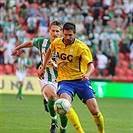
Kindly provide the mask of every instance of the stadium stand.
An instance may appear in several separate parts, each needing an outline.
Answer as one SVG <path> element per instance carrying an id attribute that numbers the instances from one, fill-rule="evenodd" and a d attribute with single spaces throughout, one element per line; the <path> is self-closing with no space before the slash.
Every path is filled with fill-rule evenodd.
<path id="1" fill-rule="evenodd" d="M 124 79 L 131 80 L 133 79 L 133 69 L 132 64 L 133 56 L 131 55 L 133 52 L 131 52 L 133 48 L 133 0 L 117 0 L 113 1 L 109 0 L 56 0 L 48 0 L 50 1 L 42 0 L 14 0 L 8 2 L 1 0 L 0 5 L 0 10 L 1 14 L 0 18 L 0 74 L 13 74 L 16 72 L 12 68 L 12 64 L 4 64 L 4 58 L 3 56 L 6 49 L 4 49 L 4 45 L 7 39 L 9 39 L 9 42 L 15 46 L 19 45 L 26 41 L 34 39 L 38 37 L 47 37 L 49 33 L 48 32 L 48 27 L 50 22 L 54 20 L 58 20 L 64 23 L 67 21 L 73 21 L 77 26 L 77 37 L 86 43 L 91 50 L 94 58 L 94 63 L 96 68 L 91 78 L 98 78 L 97 61 L 96 54 L 98 50 L 101 50 L 103 54 L 107 56 L 109 62 L 109 57 L 114 55 L 116 58 L 115 75 L 108 75 L 108 64 L 104 71 L 104 75 L 100 78 Z M 35 68 L 36 63 L 35 58 L 38 51 L 33 48 L 27 51 L 27 55 L 31 60 L 33 66 L 31 70 L 28 70 L 28 75 L 36 76 L 37 72 Z M 10 37 L 11 34 L 14 34 L 14 37 Z"/>

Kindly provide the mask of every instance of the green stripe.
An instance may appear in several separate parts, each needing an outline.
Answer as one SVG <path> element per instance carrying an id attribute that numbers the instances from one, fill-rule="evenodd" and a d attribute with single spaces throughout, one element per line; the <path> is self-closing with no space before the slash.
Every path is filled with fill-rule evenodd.
<path id="1" fill-rule="evenodd" d="M 52 77 L 50 71 L 48 67 L 46 67 L 46 69 L 48 76 L 48 81 L 51 81 L 52 83 Z"/>
<path id="2" fill-rule="evenodd" d="M 50 46 L 50 40 L 46 39 L 48 40 L 47 43 L 45 50 L 45 53 L 47 51 Z"/>

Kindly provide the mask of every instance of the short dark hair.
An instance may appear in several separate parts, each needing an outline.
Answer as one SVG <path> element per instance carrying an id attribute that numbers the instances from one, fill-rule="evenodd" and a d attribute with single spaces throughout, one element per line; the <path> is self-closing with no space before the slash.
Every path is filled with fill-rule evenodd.
<path id="1" fill-rule="evenodd" d="M 51 27 L 53 25 L 59 26 L 61 29 L 62 31 L 63 26 L 61 22 L 56 20 L 51 22 L 49 27 Z"/>
<path id="2" fill-rule="evenodd" d="M 66 30 L 72 30 L 75 34 L 76 32 L 76 25 L 75 24 L 70 22 L 66 22 L 63 26 L 63 31 Z"/>
<path id="3" fill-rule="evenodd" d="M 25 50 L 21 50 L 20 53 L 26 53 L 26 51 Z"/>

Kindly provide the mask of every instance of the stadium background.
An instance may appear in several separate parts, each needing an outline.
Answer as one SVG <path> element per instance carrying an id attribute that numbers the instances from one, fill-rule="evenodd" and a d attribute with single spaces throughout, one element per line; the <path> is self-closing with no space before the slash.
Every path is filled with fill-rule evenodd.
<path id="1" fill-rule="evenodd" d="M 118 133 L 133 132 L 132 118 L 133 102 L 132 100 L 133 96 L 133 84 L 132 86 L 133 78 L 133 0 L 66 0 L 5 0 L 1 0 L 0 3 L 0 66 L 0 121 L 1 119 L 0 127 L 1 133 L 36 132 L 41 132 L 48 133 L 48 128 L 44 128 L 44 119 L 42 119 L 43 113 L 42 115 L 41 97 L 36 95 L 42 95 L 38 83 L 37 72 L 35 68 L 36 64 L 40 61 L 38 50 L 34 48 L 25 49 L 28 57 L 31 59 L 32 64 L 32 68 L 28 70 L 26 79 L 23 90 L 23 94 L 26 94 L 24 102 L 20 104 L 14 98 L 17 91 L 17 84 L 15 74 L 15 69 L 11 63 L 5 63 L 4 58 L 11 55 L 11 51 L 5 53 L 5 49 L 4 45 L 8 45 L 10 50 L 26 41 L 34 39 L 37 37 L 46 37 L 49 35 L 48 31 L 48 27 L 51 21 L 56 20 L 60 20 L 63 24 L 67 21 L 71 21 L 75 23 L 77 27 L 77 37 L 86 43 L 91 50 L 94 58 L 95 71 L 91 77 L 92 81 L 92 85 L 97 94 L 98 101 L 107 121 L 106 126 L 106 131 L 109 133 Z M 98 58 L 97 60 L 98 49 L 100 49 L 104 55 L 108 58 L 108 62 L 112 61 L 113 63 L 112 67 L 115 67 L 115 75 L 109 74 L 109 63 L 105 66 L 103 75 L 98 75 Z M 87 124 L 89 119 L 81 119 L 85 117 L 82 112 L 87 113 L 83 106 L 79 103 L 77 98 L 75 98 L 74 106 L 80 117 L 86 132 L 96 132 L 94 125 L 90 124 L 91 129 L 89 129 Z M 29 120 L 33 125 L 31 125 L 31 130 L 28 129 L 28 124 L 26 118 L 28 116 L 24 116 L 25 119 L 22 120 L 23 112 L 30 116 L 31 120 Z M 34 114 L 39 118 L 41 125 L 35 125 Z M 49 124 L 46 123 L 49 119 L 45 113 L 45 124 L 49 128 Z M 69 124 L 68 132 L 74 132 L 73 128 Z M 15 122 L 11 122 L 13 118 Z M 93 123 L 90 119 L 89 123 Z M 20 125 L 17 126 L 19 120 Z M 38 111 L 40 115 L 36 114 Z M 37 126 L 39 128 L 32 128 Z M 19 112 L 19 115 L 15 115 Z M 118 117 L 120 114 L 121 118 Z M 31 104 L 34 103 L 34 106 Z"/>
<path id="2" fill-rule="evenodd" d="M 116 1 L 109 0 L 83 0 L 81 3 L 81 0 L 65 1 L 67 0 L 51 0 L 47 1 L 43 0 L 35 1 L 37 0 L 1 0 L 0 5 L 1 14 L 0 25 L 0 74 L 4 79 L 5 75 L 14 75 L 16 68 L 12 64 L 15 57 L 9 59 L 9 61 L 5 61 L 5 58 L 10 57 L 12 49 L 17 46 L 27 41 L 32 40 L 38 37 L 46 37 L 49 35 L 48 28 L 50 22 L 54 20 L 58 20 L 65 24 L 66 21 L 70 21 L 76 24 L 77 29 L 77 37 L 86 43 L 86 44 L 91 50 L 93 55 L 95 70 L 91 78 L 94 81 L 104 81 L 110 84 L 112 84 L 108 82 L 124 82 L 132 83 L 133 79 L 133 0 L 114 0 Z M 39 53 L 37 49 L 34 47 L 25 49 L 27 57 L 31 59 L 32 64 L 32 68 L 28 70 L 27 75 L 30 76 L 37 76 L 36 65 L 40 60 Z M 103 75 L 99 75 L 99 62 L 101 62 L 103 66 Z M 108 63 L 104 65 L 104 60 L 103 56 L 106 56 Z M 114 68 L 114 74 L 110 71 Z M 103 54 L 99 55 L 99 50 Z M 102 57 L 98 58 L 97 59 L 97 55 L 100 56 Z M 97 89 L 98 87 L 93 86 Z M 129 91 L 131 88 L 129 86 Z M 115 84 L 117 87 L 117 83 Z M 125 88 L 124 86 L 121 87 Z"/>

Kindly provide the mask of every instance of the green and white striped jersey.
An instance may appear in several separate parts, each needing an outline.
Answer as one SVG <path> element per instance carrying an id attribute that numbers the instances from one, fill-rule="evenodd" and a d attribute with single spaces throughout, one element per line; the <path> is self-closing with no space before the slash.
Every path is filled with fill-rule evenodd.
<path id="1" fill-rule="evenodd" d="M 42 63 L 43 62 L 43 58 L 45 58 L 45 54 L 48 49 L 50 46 L 50 38 L 38 38 L 34 40 L 33 43 L 34 46 L 39 49 L 40 54 L 41 58 Z M 58 76 L 57 71 L 53 66 L 49 66 L 47 65 L 45 74 L 44 75 L 44 79 L 51 82 L 55 81 L 57 77 Z M 52 56 L 52 58 L 56 63 L 56 54 L 55 52 Z"/>
<path id="2" fill-rule="evenodd" d="M 13 62 L 17 63 L 17 71 L 21 72 L 22 73 L 26 73 L 27 71 L 27 67 L 23 64 L 25 64 L 31 65 L 30 59 L 28 58 L 24 58 L 18 57 L 20 58 L 15 58 L 17 59 Z"/>

